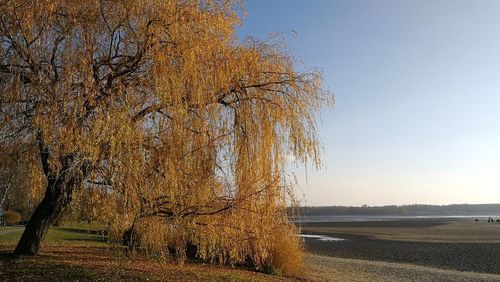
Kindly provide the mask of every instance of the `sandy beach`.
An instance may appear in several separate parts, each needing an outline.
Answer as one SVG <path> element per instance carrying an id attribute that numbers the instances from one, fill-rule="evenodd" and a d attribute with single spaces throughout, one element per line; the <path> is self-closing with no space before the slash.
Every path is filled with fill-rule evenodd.
<path id="1" fill-rule="evenodd" d="M 302 234 L 324 235 L 346 239 L 341 241 L 326 241 L 313 238 L 305 238 L 306 250 L 313 254 L 341 259 L 355 259 L 416 265 L 441 269 L 481 273 L 500 274 L 500 224 L 459 220 L 415 219 L 411 220 L 404 220 L 381 222 L 308 223 L 302 225 Z"/>

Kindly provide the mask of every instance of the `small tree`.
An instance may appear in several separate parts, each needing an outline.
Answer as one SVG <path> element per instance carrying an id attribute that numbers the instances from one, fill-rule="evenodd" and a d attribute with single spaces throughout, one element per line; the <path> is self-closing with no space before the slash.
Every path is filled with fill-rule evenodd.
<path id="1" fill-rule="evenodd" d="M 21 215 L 19 213 L 12 211 L 6 211 L 4 214 L 4 219 L 7 224 L 12 225 L 20 222 L 22 219 Z"/>

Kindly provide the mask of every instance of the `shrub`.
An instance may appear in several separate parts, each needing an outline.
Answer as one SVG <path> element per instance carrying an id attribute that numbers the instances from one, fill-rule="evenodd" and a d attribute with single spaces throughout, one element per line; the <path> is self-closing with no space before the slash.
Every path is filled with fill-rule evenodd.
<path id="1" fill-rule="evenodd" d="M 4 214 L 4 218 L 7 223 L 8 224 L 12 225 L 17 223 L 21 221 L 22 219 L 21 215 L 19 213 L 12 211 L 6 211 Z"/>
<path id="2" fill-rule="evenodd" d="M 270 258 L 267 264 L 263 268 L 263 272 L 273 275 L 295 276 L 299 276 L 303 269 L 303 256 L 304 252 L 303 243 L 300 237 L 295 235 L 299 233 L 293 227 L 287 226 L 285 230 L 276 236 L 274 236 L 274 244 L 270 251 Z M 288 230 L 293 229 L 295 230 Z"/>

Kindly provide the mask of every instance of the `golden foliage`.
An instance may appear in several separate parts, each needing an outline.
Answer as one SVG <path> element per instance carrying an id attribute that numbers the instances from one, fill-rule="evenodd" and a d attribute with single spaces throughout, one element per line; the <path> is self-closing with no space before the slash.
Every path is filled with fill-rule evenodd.
<path id="1" fill-rule="evenodd" d="M 11 211 L 6 211 L 3 216 L 5 221 L 9 224 L 14 224 L 19 223 L 22 219 L 21 215 L 17 212 Z"/>
<path id="2" fill-rule="evenodd" d="M 271 248 L 271 253 L 268 265 L 270 265 L 280 274 L 290 276 L 299 276 L 303 275 L 304 266 L 303 263 L 304 248 L 302 239 L 296 235 L 298 232 L 294 226 L 284 226 L 280 232 L 276 233 L 273 240 L 273 244 Z"/>
<path id="3" fill-rule="evenodd" d="M 288 240 L 285 245 L 294 245 L 285 209 L 294 194 L 284 172 L 290 154 L 297 161 L 320 166 L 319 143 L 316 132 L 317 114 L 322 107 L 332 104 L 332 97 L 323 88 L 319 71 L 297 72 L 293 58 L 281 50 L 279 42 L 262 42 L 254 39 L 238 40 L 234 28 L 240 23 L 238 2 L 211 0 L 87 1 L 0 1 L 3 25 L 0 31 L 1 44 L 0 87 L 1 93 L 0 133 L 17 141 L 38 144 L 42 166 L 47 175 L 69 175 L 84 191 L 75 193 L 76 203 L 93 218 L 106 219 L 114 237 L 132 227 L 140 234 L 142 247 L 152 254 L 162 256 L 174 252 L 182 259 L 187 244 L 195 244 L 198 257 L 216 262 L 236 264 L 250 260 L 259 268 L 269 261 L 283 262 L 274 245 L 279 231 Z"/>
<path id="4" fill-rule="evenodd" d="M 40 200 L 42 195 L 43 179 L 39 166 L 35 165 L 36 155 L 36 150 L 31 146 L 22 146 L 22 144 L 11 144 L 4 142 L 0 142 L 0 208 L 7 208 L 15 210 L 19 212 L 23 219 L 27 220 Z"/>

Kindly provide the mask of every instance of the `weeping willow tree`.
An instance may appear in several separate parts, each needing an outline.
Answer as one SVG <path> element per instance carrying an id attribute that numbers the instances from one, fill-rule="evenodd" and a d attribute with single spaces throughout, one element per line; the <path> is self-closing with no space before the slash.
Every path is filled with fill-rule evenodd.
<path id="1" fill-rule="evenodd" d="M 250 259 L 258 266 L 268 262 L 277 239 L 292 235 L 294 231 L 286 217 L 286 207 L 293 195 L 284 168 L 292 155 L 296 161 L 320 165 L 316 121 L 319 110 L 331 101 L 331 96 L 323 89 L 321 75 L 317 71 L 299 72 L 292 59 L 276 42 L 263 42 L 252 39 L 238 40 L 234 30 L 240 23 L 241 6 L 235 1 L 203 0 L 94 1 L 18 0 L 2 0 L 0 6 L 0 137 L 3 141 L 37 148 L 35 160 L 43 172 L 43 199 L 33 214 L 15 250 L 16 254 L 36 254 L 47 230 L 72 201 L 83 203 L 91 190 L 98 194 L 108 211 L 104 213 L 112 235 L 131 229 L 140 240 L 141 247 L 153 254 L 164 255 L 175 253 L 183 257 L 186 244 L 195 244 L 197 256 L 214 261 L 236 263 Z"/>

